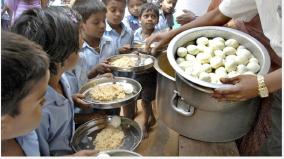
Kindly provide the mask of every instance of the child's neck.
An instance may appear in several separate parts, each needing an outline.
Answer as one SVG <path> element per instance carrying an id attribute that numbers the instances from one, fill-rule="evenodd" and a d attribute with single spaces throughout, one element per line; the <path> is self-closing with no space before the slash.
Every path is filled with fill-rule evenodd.
<path id="1" fill-rule="evenodd" d="M 118 33 L 121 34 L 122 30 L 122 26 L 121 23 L 116 25 L 112 24 L 111 25 L 108 21 L 108 23 L 111 27 L 113 29 Z"/>
<path id="2" fill-rule="evenodd" d="M 168 13 L 163 11 L 163 14 L 166 16 L 171 15 L 171 13 Z"/>
<path id="3" fill-rule="evenodd" d="M 101 38 L 96 38 L 86 37 L 85 35 L 84 39 L 88 44 L 90 46 L 93 48 L 98 48 L 99 47 Z"/>
<path id="4" fill-rule="evenodd" d="M 60 82 L 61 77 L 64 72 L 63 68 L 59 68 L 61 69 L 57 69 L 57 72 L 59 72 L 55 75 L 51 74 L 49 82 L 49 85 L 60 94 L 62 94 L 64 97 L 64 92 L 62 86 Z"/>
<path id="5" fill-rule="evenodd" d="M 148 37 L 154 32 L 155 28 L 151 29 L 147 29 L 142 27 L 142 35 L 143 39 L 147 38 Z"/>

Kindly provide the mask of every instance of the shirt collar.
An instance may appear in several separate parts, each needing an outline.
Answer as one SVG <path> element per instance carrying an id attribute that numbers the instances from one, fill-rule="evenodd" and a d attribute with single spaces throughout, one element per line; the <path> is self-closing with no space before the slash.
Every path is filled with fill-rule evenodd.
<path id="1" fill-rule="evenodd" d="M 163 17 L 164 19 L 165 17 L 165 16 L 162 10 L 160 8 L 159 13 L 159 15 Z"/>
<path id="2" fill-rule="evenodd" d="M 129 15 L 128 18 L 129 21 L 133 23 L 139 23 L 139 19 L 136 17 L 132 15 Z"/>
<path id="3" fill-rule="evenodd" d="M 65 79 L 64 74 L 63 74 L 60 80 L 61 83 L 63 88 L 63 92 L 67 95 L 67 98 L 60 94 L 56 91 L 50 86 L 48 86 L 46 95 L 47 99 L 48 99 L 54 102 L 56 104 L 54 105 L 59 107 L 65 105 L 65 103 L 66 103 L 73 100 L 68 97 L 72 94 L 68 94 L 71 92 L 68 92 L 68 88 L 66 88 L 69 83 L 65 83 L 67 82 L 66 80 L 68 79 Z"/>
<path id="4" fill-rule="evenodd" d="M 101 51 L 103 47 L 103 46 L 107 44 L 110 44 L 112 40 L 110 40 L 112 39 L 105 36 L 102 36 L 99 46 Z M 83 50 L 87 48 L 93 50 L 91 51 L 97 54 L 99 53 L 85 41 L 84 41 L 81 50 L 80 48 L 80 52 L 81 52 L 85 51 Z"/>
<path id="5" fill-rule="evenodd" d="M 106 19 L 106 31 L 109 32 L 113 30 L 113 29 L 109 24 Z M 125 26 L 123 22 L 121 22 L 122 29 L 122 33 L 124 33 L 127 29 L 127 27 Z M 114 31 L 116 32 L 115 29 Z"/>

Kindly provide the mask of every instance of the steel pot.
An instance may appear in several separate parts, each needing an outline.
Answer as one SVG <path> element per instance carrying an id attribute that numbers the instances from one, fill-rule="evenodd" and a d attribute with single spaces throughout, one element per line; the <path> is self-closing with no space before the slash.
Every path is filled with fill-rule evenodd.
<path id="1" fill-rule="evenodd" d="M 261 67 L 258 73 L 263 75 L 268 73 L 270 66 L 270 58 L 267 51 L 264 46 L 260 43 L 254 38 L 247 34 L 233 29 L 222 27 L 218 27 L 209 26 L 205 27 L 201 27 L 188 30 L 181 33 L 174 38 L 170 43 L 167 52 L 167 56 L 171 65 L 177 73 L 177 89 L 179 93 L 184 99 L 188 103 L 199 109 L 209 111 L 225 111 L 233 107 L 237 107 L 241 105 L 248 105 L 253 101 L 237 102 L 233 103 L 227 102 L 220 102 L 210 97 L 214 89 L 229 86 L 224 84 L 215 84 L 202 81 L 184 73 L 184 72 L 178 65 L 175 60 L 176 52 L 177 48 L 184 45 L 190 41 L 192 41 L 202 36 L 209 37 L 222 37 L 226 39 L 232 38 L 237 40 L 241 44 L 250 50 L 259 61 Z M 252 100 L 258 100 L 257 98 Z"/>
<path id="2" fill-rule="evenodd" d="M 162 54 L 155 62 L 154 67 L 158 71 L 157 79 L 156 102 L 157 107 L 158 106 L 159 117 L 167 126 L 175 131 L 180 134 L 189 138 L 207 142 L 223 142 L 232 141 L 245 135 L 251 128 L 255 119 L 257 108 L 259 104 L 259 100 L 252 100 L 250 104 L 242 105 L 225 110 L 221 111 L 205 111 L 195 107 L 187 104 L 176 90 L 177 90 L 176 84 L 175 73 L 174 69 L 171 66 L 168 61 L 166 54 Z M 199 101 L 202 99 L 197 97 L 191 100 Z"/>

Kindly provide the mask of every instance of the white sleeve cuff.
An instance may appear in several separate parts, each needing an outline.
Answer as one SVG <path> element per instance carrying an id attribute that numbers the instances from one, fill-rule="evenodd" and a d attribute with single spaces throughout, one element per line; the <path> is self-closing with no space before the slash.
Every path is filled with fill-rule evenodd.
<path id="1" fill-rule="evenodd" d="M 221 13 L 228 17 L 239 20 L 247 22 L 251 20 L 256 16 L 258 12 L 257 11 L 256 4 L 254 0 L 223 0 L 219 6 L 219 9 Z"/>

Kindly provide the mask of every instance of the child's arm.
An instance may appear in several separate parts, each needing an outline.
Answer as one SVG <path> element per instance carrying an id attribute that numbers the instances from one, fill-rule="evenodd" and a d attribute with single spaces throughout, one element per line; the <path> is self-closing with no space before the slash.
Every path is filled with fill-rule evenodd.
<path id="1" fill-rule="evenodd" d="M 73 101 L 74 101 L 74 105 L 84 110 L 88 110 L 92 109 L 90 105 L 90 104 L 87 103 L 82 100 L 85 96 L 83 94 L 77 93 L 78 94 L 74 94 L 72 97 Z"/>
<path id="2" fill-rule="evenodd" d="M 131 45 L 129 44 L 125 44 L 123 47 L 119 48 L 119 53 L 122 54 L 126 54 L 130 52 L 131 50 Z"/>
<path id="3" fill-rule="evenodd" d="M 74 119 L 75 123 L 81 125 L 79 124 L 83 124 L 91 120 L 96 119 L 102 118 L 105 117 L 106 114 L 104 114 L 106 113 L 102 110 L 99 111 L 95 113 L 81 114 L 76 113 Z"/>
<path id="4" fill-rule="evenodd" d="M 110 66 L 105 62 L 103 62 L 95 66 L 95 68 L 94 68 L 90 71 L 88 75 L 88 79 L 90 79 L 94 78 L 100 74 L 103 74 L 111 72 Z"/>

